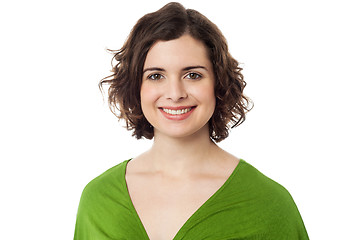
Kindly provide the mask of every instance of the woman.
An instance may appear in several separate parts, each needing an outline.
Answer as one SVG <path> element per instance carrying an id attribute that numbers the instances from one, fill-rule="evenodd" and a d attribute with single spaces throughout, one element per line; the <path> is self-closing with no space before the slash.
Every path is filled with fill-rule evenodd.
<path id="1" fill-rule="evenodd" d="M 170 3 L 156 12 L 145 15 L 137 22 L 122 49 L 116 52 L 114 57 L 117 62 L 113 69 L 114 74 L 102 80 L 100 85 L 109 84 L 109 102 L 113 112 L 121 119 L 125 119 L 128 128 L 136 138 L 155 139 L 152 147 L 146 152 L 132 159 L 123 162 L 107 171 L 89 183 L 83 191 L 78 211 L 75 235 L 76 240 L 94 239 L 98 240 L 109 239 L 218 239 L 309 239 L 297 208 L 288 192 L 281 186 L 263 175 L 252 166 L 219 148 L 215 143 L 227 138 L 229 128 L 236 126 L 243 122 L 251 104 L 248 98 L 244 96 L 243 90 L 246 85 L 237 62 L 229 53 L 226 41 L 217 27 L 197 11 L 188 9 L 177 3 Z"/>

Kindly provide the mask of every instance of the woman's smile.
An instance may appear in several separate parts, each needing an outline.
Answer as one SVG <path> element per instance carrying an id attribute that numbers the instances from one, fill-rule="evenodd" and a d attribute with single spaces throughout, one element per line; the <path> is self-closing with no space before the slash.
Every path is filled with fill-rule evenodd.
<path id="1" fill-rule="evenodd" d="M 186 107 L 180 106 L 182 107 L 163 107 L 159 108 L 160 110 L 167 119 L 172 120 L 184 120 L 188 118 L 192 113 L 195 108 L 195 106 L 193 107 Z"/>

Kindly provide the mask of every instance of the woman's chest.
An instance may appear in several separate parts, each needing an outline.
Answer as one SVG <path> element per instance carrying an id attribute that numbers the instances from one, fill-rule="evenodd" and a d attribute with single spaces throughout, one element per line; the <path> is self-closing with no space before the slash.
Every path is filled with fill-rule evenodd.
<path id="1" fill-rule="evenodd" d="M 134 207 L 150 239 L 173 239 L 182 227 L 201 206 L 221 187 L 225 180 L 214 178 L 210 178 L 198 179 L 198 181 L 182 181 L 167 179 L 147 178 L 127 176 L 127 180 L 128 190 Z"/>

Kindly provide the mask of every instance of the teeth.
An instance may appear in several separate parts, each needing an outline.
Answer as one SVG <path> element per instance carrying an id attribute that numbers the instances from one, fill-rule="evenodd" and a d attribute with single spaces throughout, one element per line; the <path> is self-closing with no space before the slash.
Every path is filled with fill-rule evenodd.
<path id="1" fill-rule="evenodd" d="M 179 115 L 184 114 L 190 111 L 192 109 L 190 108 L 181 109 L 177 110 L 173 110 L 164 108 L 162 108 L 164 112 L 165 112 L 172 115 Z"/>

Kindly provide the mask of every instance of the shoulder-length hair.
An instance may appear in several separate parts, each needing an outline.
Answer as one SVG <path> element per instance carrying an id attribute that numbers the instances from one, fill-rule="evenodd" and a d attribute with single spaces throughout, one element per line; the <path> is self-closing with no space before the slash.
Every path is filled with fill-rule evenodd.
<path id="1" fill-rule="evenodd" d="M 173 40 L 178 38 L 185 34 L 189 34 L 194 38 L 203 42 L 208 50 L 209 57 L 212 63 L 216 82 L 215 87 L 216 106 L 213 115 L 209 121 L 209 130 L 210 138 L 217 142 L 223 141 L 229 134 L 229 129 L 240 125 L 245 119 L 245 115 L 253 106 L 251 100 L 244 95 L 243 91 L 246 85 L 238 62 L 229 54 L 227 42 L 218 27 L 197 11 L 192 9 L 185 9 L 180 3 L 172 2 L 155 12 L 147 14 L 137 21 L 121 50 L 112 51 L 114 55 L 112 61 L 117 63 L 112 68 L 113 74 L 101 80 L 99 84 L 101 91 L 104 85 L 109 85 L 108 94 L 108 102 L 111 110 L 119 119 L 125 119 L 127 130 L 133 130 L 133 135 L 138 139 L 144 137 L 148 139 L 152 139 L 154 135 L 154 130 L 143 114 L 140 101 L 140 92 L 144 63 L 149 50 L 155 42 L 160 40 L 165 41 Z"/>

